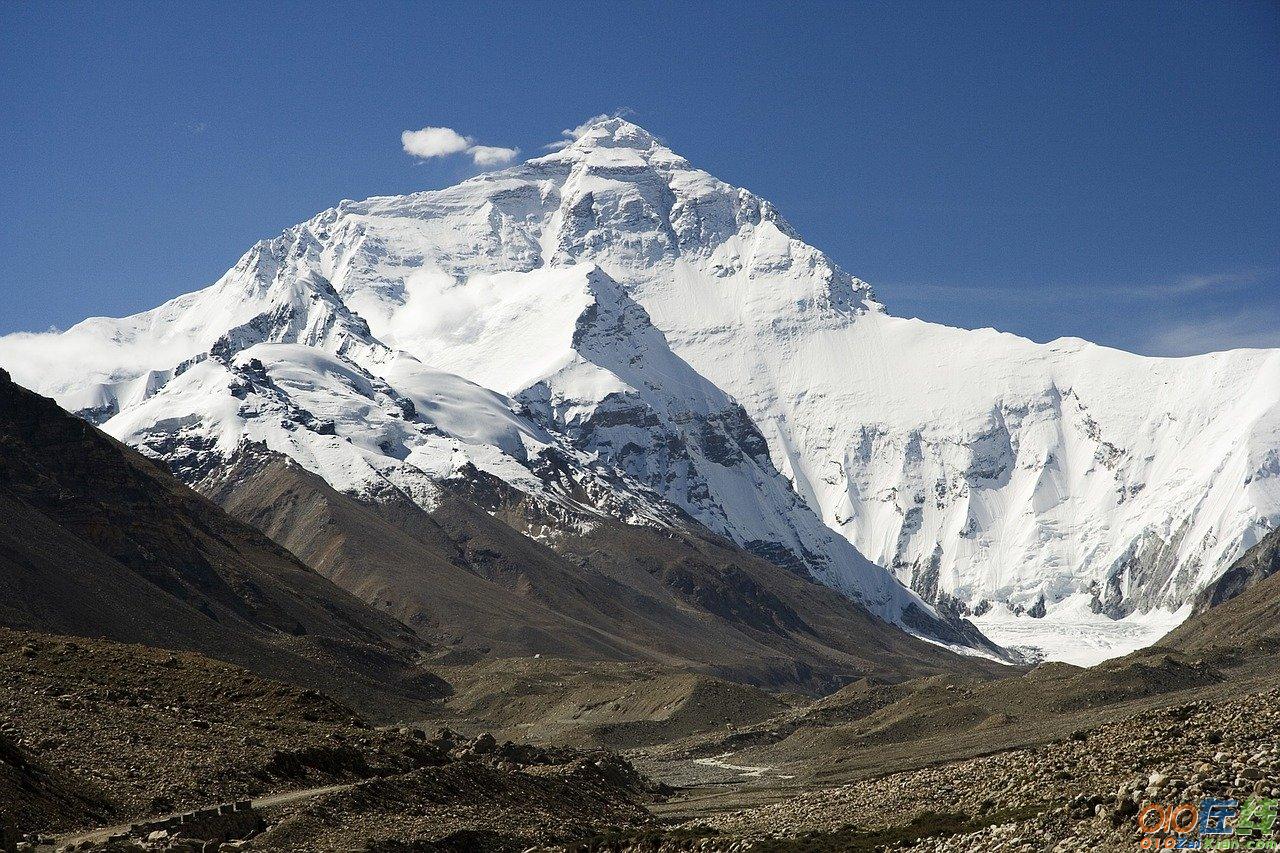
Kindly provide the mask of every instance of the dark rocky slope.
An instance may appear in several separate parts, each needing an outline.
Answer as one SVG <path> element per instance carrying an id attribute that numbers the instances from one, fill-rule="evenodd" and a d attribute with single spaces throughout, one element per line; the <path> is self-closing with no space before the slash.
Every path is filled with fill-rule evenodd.
<path id="1" fill-rule="evenodd" d="M 368 606 L 298 561 L 292 554 L 174 479 L 167 471 L 45 399 L 16 385 L 0 370 L 0 625 L 197 651 L 245 666 L 260 673 L 326 689 L 389 714 L 397 704 L 409 709 L 442 692 L 442 683 L 415 665 L 422 641 L 405 626 Z"/>

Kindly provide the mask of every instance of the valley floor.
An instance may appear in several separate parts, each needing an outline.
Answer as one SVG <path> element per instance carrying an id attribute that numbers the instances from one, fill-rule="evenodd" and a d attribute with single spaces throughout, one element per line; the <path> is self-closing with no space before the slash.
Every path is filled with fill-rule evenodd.
<path id="1" fill-rule="evenodd" d="M 706 838 L 748 840 L 747 849 L 860 850 L 885 845 L 898 849 L 941 851 L 1019 850 L 1023 851 L 1136 850 L 1144 837 L 1137 824 L 1138 808 L 1148 802 L 1199 804 L 1204 797 L 1244 800 L 1280 797 L 1280 754 L 1275 737 L 1280 728 L 1280 690 L 1270 689 L 1227 699 L 1202 700 L 1144 713 L 1038 746 L 794 793 L 774 802 L 751 804 L 751 794 L 741 797 L 742 807 L 726 808 L 726 800 L 687 799 L 670 802 L 659 810 L 675 817 L 685 808 L 696 814 L 680 824 L 686 832 L 703 832 Z M 771 799 L 763 788 L 755 796 Z"/>
<path id="2" fill-rule="evenodd" d="M 1 795 L 5 817 L 35 849 L 138 850 L 729 851 L 991 851 L 1139 850 L 1138 811 L 1144 804 L 1280 797 L 1280 674 L 1264 659 L 1212 652 L 1195 659 L 1159 649 L 1086 671 L 1054 663 L 995 682 L 933 677 L 895 685 L 866 679 L 819 700 L 769 694 L 699 676 L 638 669 L 612 664 L 594 666 L 542 659 L 474 664 L 449 671 L 455 692 L 435 722 L 374 728 L 340 703 L 196 655 L 0 629 Z M 236 827 L 199 815 L 239 800 L 249 815 Z M 576 744 L 544 749 L 536 741 Z M 185 821 L 164 820 L 187 809 Z"/>

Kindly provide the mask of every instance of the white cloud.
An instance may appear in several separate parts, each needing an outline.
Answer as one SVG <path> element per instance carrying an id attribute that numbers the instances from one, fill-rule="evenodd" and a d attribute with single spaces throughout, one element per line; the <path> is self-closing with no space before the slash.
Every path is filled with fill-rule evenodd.
<path id="1" fill-rule="evenodd" d="M 500 302 L 496 290 L 499 286 L 499 278 L 483 275 L 475 275 L 461 282 L 453 276 L 438 269 L 426 268 L 407 276 L 404 283 L 405 301 L 402 307 L 388 318 L 385 328 L 379 330 L 379 334 L 396 346 L 421 352 L 440 347 L 442 341 L 467 343 L 480 337 L 484 330 L 488 315 L 482 308 Z"/>
<path id="2" fill-rule="evenodd" d="M 512 162 L 519 152 L 519 149 L 493 146 L 475 145 L 467 149 L 467 153 L 471 156 L 476 165 L 483 167 L 502 165 Z"/>
<path id="3" fill-rule="evenodd" d="M 446 156 L 466 151 L 472 146 L 473 140 L 458 133 L 453 128 L 428 126 L 418 130 L 401 132 L 401 140 L 405 152 L 415 157 L 426 159 Z"/>
<path id="4" fill-rule="evenodd" d="M 183 338 L 162 343 L 121 338 L 113 334 L 110 321 L 96 322 L 92 319 L 63 332 L 52 329 L 43 333 L 18 332 L 0 336 L 0 366 L 9 371 L 14 381 L 29 388 L 41 388 L 42 392 L 57 397 L 69 387 L 85 385 L 85 379 L 110 384 L 139 375 L 149 370 L 162 370 L 172 368 L 193 355 L 198 349 L 193 341 Z M 60 403 L 73 409 L 96 404 L 91 398 L 95 390 L 90 386 L 85 399 L 59 399 Z"/>
<path id="5" fill-rule="evenodd" d="M 1147 287 L 1144 293 L 1154 296 L 1177 296 L 1197 294 L 1207 291 L 1220 291 L 1238 289 L 1256 282 L 1264 276 L 1276 272 L 1268 269 L 1252 269 L 1244 271 L 1202 274 L 1190 274 L 1181 276 L 1171 283 Z"/>
<path id="6" fill-rule="evenodd" d="M 518 148 L 483 145 L 477 144 L 473 138 L 461 134 L 452 128 L 428 126 L 414 131 L 406 130 L 401 133 L 402 146 L 405 152 L 419 159 L 430 159 L 465 153 L 470 156 L 476 165 L 484 168 L 508 164 L 520 153 Z"/>

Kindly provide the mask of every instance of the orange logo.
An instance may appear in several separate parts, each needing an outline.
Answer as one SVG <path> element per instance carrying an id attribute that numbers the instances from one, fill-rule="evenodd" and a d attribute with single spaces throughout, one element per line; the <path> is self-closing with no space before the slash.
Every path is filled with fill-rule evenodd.
<path id="1" fill-rule="evenodd" d="M 1199 820 L 1199 809 L 1191 803 L 1172 805 L 1149 803 L 1138 813 L 1138 829 L 1145 834 L 1165 833 L 1188 834 L 1197 828 Z"/>

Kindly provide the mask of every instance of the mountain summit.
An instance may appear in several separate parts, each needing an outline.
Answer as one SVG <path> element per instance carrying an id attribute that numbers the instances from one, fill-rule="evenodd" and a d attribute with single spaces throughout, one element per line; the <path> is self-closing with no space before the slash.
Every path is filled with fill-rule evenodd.
<path id="1" fill-rule="evenodd" d="M 973 615 L 995 636 L 1064 656 L 1085 631 L 1095 659 L 1150 640 L 1185 612 L 1196 594 L 1280 521 L 1280 351 L 1251 350 L 1177 359 L 1146 358 L 1069 339 L 1044 345 L 990 330 L 966 331 L 890 316 L 868 286 L 804 241 L 769 202 L 697 169 L 636 124 L 612 117 L 589 122 L 560 150 L 446 189 L 343 203 L 253 248 L 219 282 L 132 318 L 88 320 L 61 334 L 0 338 L 0 361 L 18 381 L 51 396 L 199 484 L 251 443 L 289 457 L 339 490 L 372 498 L 393 493 L 432 507 L 442 483 L 476 469 L 530 495 L 542 516 L 529 530 L 551 544 L 559 527 L 584 528 L 603 516 L 666 529 L 693 522 L 743 547 L 840 590 L 885 619 L 936 639 L 944 633 L 932 611 Z"/>
<path id="2" fill-rule="evenodd" d="M 574 140 L 564 147 L 579 150 L 587 150 L 593 148 L 628 148 L 645 151 L 663 147 L 657 138 L 641 127 L 621 117 L 600 116 L 588 121 L 574 131 Z"/>

